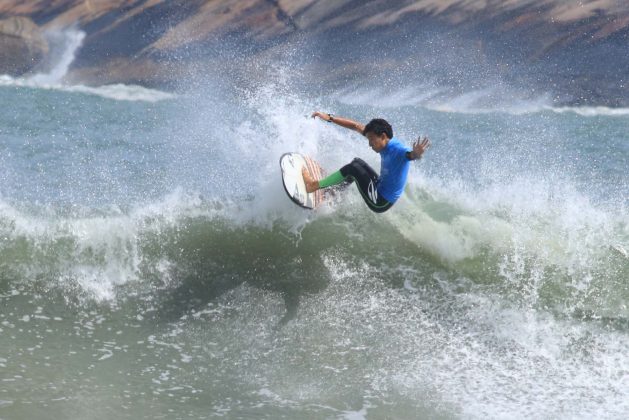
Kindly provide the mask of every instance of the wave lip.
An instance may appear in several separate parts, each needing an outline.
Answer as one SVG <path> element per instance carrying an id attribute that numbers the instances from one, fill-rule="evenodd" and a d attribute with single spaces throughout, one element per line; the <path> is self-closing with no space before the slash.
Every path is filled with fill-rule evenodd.
<path id="1" fill-rule="evenodd" d="M 577 114 L 581 116 L 589 117 L 604 116 L 616 116 L 620 117 L 625 116 L 629 116 L 629 108 L 614 108 L 602 106 L 597 106 L 593 107 L 548 107 L 547 109 L 557 113 L 573 113 Z"/>
<path id="2" fill-rule="evenodd" d="M 354 87 L 341 90 L 334 95 L 335 99 L 342 103 L 353 106 L 374 105 L 385 108 L 394 108 L 408 106 L 420 107 L 442 113 L 469 114 L 473 115 L 482 114 L 490 114 L 527 115 L 548 112 L 563 114 L 573 113 L 585 117 L 624 117 L 629 116 L 629 108 L 615 108 L 604 106 L 554 106 L 550 94 L 543 94 L 536 97 L 532 97 L 518 92 L 511 92 L 507 89 L 488 88 L 461 92 L 454 92 L 447 87 L 417 86 L 408 85 L 400 89 L 388 90 L 377 87 L 372 88 Z"/>
<path id="3" fill-rule="evenodd" d="M 16 78 L 6 75 L 0 75 L 0 86 L 24 87 L 28 88 L 60 91 L 74 93 L 82 93 L 119 101 L 128 101 L 155 102 L 177 98 L 176 94 L 148 88 L 137 85 L 116 84 L 99 86 L 94 87 L 82 85 L 67 85 L 59 83 L 55 83 L 49 84 L 45 83 L 41 83 L 36 80 Z"/>
<path id="4" fill-rule="evenodd" d="M 175 94 L 170 93 L 154 89 L 147 88 L 137 85 L 113 84 L 94 87 L 82 85 L 63 86 L 55 87 L 68 92 L 77 92 L 95 95 L 105 98 L 121 101 L 133 101 L 156 102 L 176 98 Z"/>

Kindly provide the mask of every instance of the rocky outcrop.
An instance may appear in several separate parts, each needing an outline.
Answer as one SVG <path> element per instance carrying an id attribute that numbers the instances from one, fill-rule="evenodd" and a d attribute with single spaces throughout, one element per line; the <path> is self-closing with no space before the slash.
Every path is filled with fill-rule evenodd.
<path id="1" fill-rule="evenodd" d="M 40 29 L 31 19 L 24 17 L 11 17 L 6 19 L 0 20 L 0 74 L 20 75 L 34 68 L 44 58 L 48 51 L 48 45 Z"/>
<path id="2" fill-rule="evenodd" d="M 412 69 L 421 65 L 422 73 L 464 84 L 466 78 L 498 77 L 503 80 L 552 89 L 563 102 L 604 102 L 611 105 L 629 103 L 629 89 L 624 82 L 629 64 L 626 47 L 629 36 L 629 3 L 616 0 L 350 0 L 321 1 L 315 0 L 57 0 L 52 3 L 35 0 L 4 0 L 0 5 L 0 17 L 27 16 L 43 28 L 77 25 L 87 34 L 69 75 L 73 79 L 96 83 L 133 81 L 148 84 L 172 84 L 179 78 L 179 71 L 190 72 L 206 63 L 234 60 L 234 56 L 284 58 L 304 50 L 313 57 L 308 69 L 324 77 L 340 79 L 365 76 L 375 53 L 390 64 L 403 62 Z M 0 46 L 2 57 L 14 56 L 15 47 Z M 23 66 L 13 72 L 29 68 Z"/>

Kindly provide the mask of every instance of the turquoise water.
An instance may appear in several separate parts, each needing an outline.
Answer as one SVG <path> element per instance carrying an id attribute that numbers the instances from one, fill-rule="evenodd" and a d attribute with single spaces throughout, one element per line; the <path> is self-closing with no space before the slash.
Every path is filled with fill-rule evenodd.
<path id="1" fill-rule="evenodd" d="M 367 88 L 323 95 L 294 89 L 283 80 L 247 87 L 216 83 L 173 96 L 129 86 L 90 89 L 4 80 L 0 93 L 5 108 L 0 123 L 0 418 L 445 418 L 622 418 L 628 410 L 629 376 L 629 256 L 629 140 L 629 112 L 599 108 L 560 109 L 538 104 L 478 108 L 455 101 L 437 104 L 389 94 L 384 102 L 370 96 Z M 358 135 L 307 117 L 318 109 L 364 121 L 377 116 L 387 118 L 406 143 L 423 133 L 431 136 L 434 145 L 422 161 L 414 164 L 405 196 L 385 215 L 370 214 L 353 188 L 314 213 L 291 204 L 280 185 L 278 158 L 287 150 L 311 154 L 330 172 L 358 155 L 378 168 L 378 158 Z"/>

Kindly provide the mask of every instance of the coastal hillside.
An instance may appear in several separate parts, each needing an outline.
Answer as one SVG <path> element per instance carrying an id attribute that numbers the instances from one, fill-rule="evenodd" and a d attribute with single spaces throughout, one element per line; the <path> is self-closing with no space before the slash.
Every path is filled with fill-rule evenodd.
<path id="1" fill-rule="evenodd" d="M 373 66 L 412 78 L 422 78 L 451 85 L 469 85 L 471 80 L 481 88 L 484 79 L 551 93 L 555 102 L 582 105 L 626 106 L 629 102 L 629 91 L 625 80 L 629 64 L 629 56 L 626 52 L 629 29 L 629 4 L 612 0 L 367 0 L 340 0 L 333 2 L 310 0 L 200 0 L 178 1 L 148 0 L 67 0 L 43 1 L 5 0 L 0 5 L 0 73 L 18 76 L 41 69 L 49 52 L 55 51 L 47 32 L 71 27 L 83 31 L 85 36 L 65 79 L 88 84 L 128 83 L 175 88 L 183 76 L 194 77 L 220 65 L 240 69 L 256 60 L 276 61 L 289 57 L 312 75 L 331 85 L 381 77 L 382 73 L 375 74 Z"/>

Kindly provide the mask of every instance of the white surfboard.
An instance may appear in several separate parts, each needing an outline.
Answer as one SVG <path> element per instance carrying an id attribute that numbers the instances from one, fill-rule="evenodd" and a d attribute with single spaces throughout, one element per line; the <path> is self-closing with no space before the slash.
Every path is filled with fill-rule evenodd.
<path id="1" fill-rule="evenodd" d="M 313 209 L 319 206 L 324 200 L 324 195 L 322 189 L 312 193 L 307 193 L 305 183 L 303 179 L 302 170 L 305 167 L 313 178 L 317 180 L 322 179 L 324 175 L 321 166 L 311 158 L 297 153 L 286 153 L 280 157 L 280 164 L 284 189 L 291 200 L 301 207 L 309 209 Z"/>

